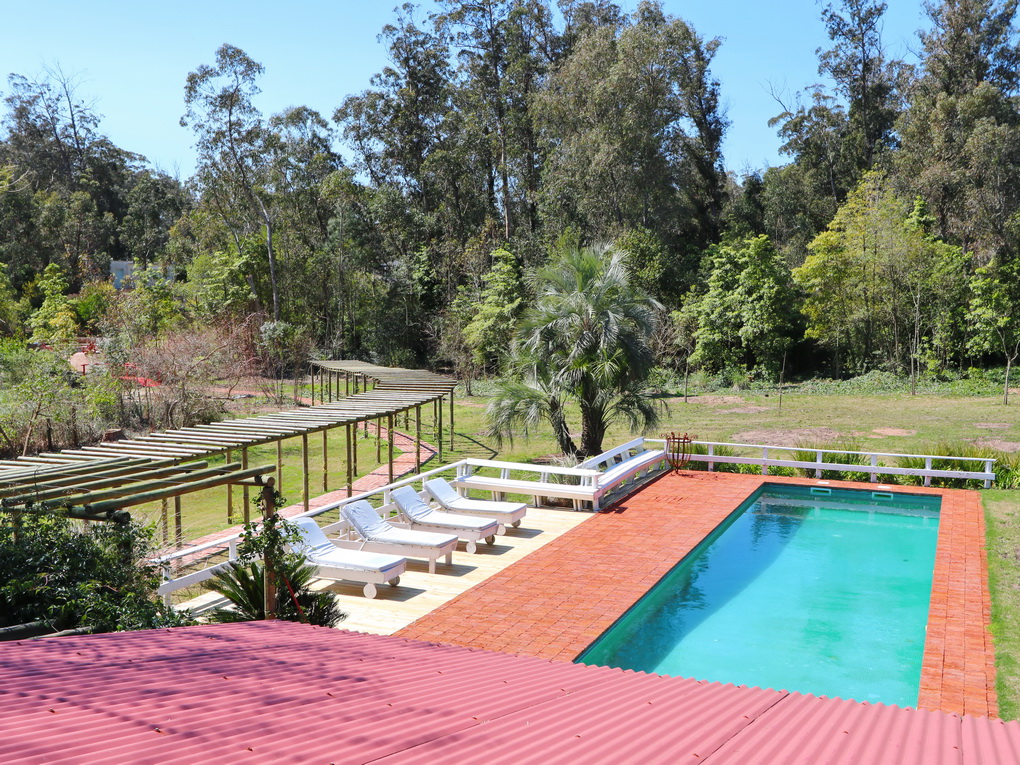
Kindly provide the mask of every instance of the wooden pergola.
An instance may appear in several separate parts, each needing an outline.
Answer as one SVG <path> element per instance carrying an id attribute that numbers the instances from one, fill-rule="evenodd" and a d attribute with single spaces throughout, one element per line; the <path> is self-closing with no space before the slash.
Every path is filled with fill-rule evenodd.
<path id="1" fill-rule="evenodd" d="M 416 467 L 420 471 L 422 408 L 432 403 L 437 434 L 441 434 L 442 398 L 452 393 L 457 381 L 417 370 L 396 370 L 353 362 L 318 362 L 321 394 L 326 373 L 320 367 L 332 363 L 329 400 L 320 404 L 254 417 L 154 433 L 132 439 L 0 462 L 0 508 L 27 511 L 56 506 L 74 510 L 74 516 L 98 520 L 125 507 L 153 501 L 162 501 L 164 538 L 168 533 L 168 500 L 175 499 L 176 537 L 181 537 L 180 496 L 191 491 L 227 485 L 227 522 L 233 522 L 233 485 L 243 486 L 243 520 L 249 521 L 248 492 L 256 476 L 275 471 L 277 485 L 282 481 L 282 442 L 289 438 L 301 438 L 303 503 L 307 511 L 310 497 L 309 438 L 322 434 L 322 492 L 328 492 L 329 430 L 344 428 L 347 491 L 351 493 L 357 468 L 356 429 L 363 424 L 366 439 L 371 421 L 376 423 L 377 460 L 381 462 L 381 432 L 386 419 L 389 477 L 393 481 L 394 419 L 404 413 L 406 428 L 414 411 Z M 249 448 L 276 443 L 276 465 L 249 467 Z M 348 393 L 353 379 L 355 390 L 342 399 L 339 394 L 339 374 L 345 375 Z M 210 468 L 205 458 L 224 455 L 225 466 Z M 124 504 L 125 496 L 141 499 Z M 338 383 L 334 397 L 332 382 Z"/>
<path id="2" fill-rule="evenodd" d="M 114 457 L 64 464 L 27 466 L 17 469 L 9 468 L 0 472 L 0 509 L 13 514 L 59 514 L 80 520 L 130 522 L 128 508 L 156 501 L 174 501 L 178 539 L 181 532 L 180 496 L 193 492 L 224 485 L 263 486 L 262 476 L 274 471 L 273 464 L 247 468 L 237 461 L 211 468 L 205 460 L 176 465 L 175 460 L 140 457 Z M 163 524 L 166 537 L 168 518 L 164 511 Z"/>
<path id="3" fill-rule="evenodd" d="M 457 383 L 455 379 L 423 370 L 418 370 L 379 366 L 356 360 L 312 361 L 312 399 L 325 403 L 353 395 L 359 395 L 359 390 L 385 390 L 435 394 L 433 405 L 433 417 L 439 455 L 442 459 L 443 398 L 449 396 L 450 436 L 450 448 L 454 449 L 454 391 Z M 316 377 L 319 383 L 316 389 Z"/>

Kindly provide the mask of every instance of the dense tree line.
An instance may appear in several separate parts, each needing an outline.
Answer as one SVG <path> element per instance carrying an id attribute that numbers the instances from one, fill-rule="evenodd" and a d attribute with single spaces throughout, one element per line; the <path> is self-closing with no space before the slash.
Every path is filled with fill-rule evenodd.
<path id="1" fill-rule="evenodd" d="M 820 11 L 831 46 L 817 52 L 823 82 L 779 105 L 773 122 L 790 162 L 737 178 L 726 172 L 721 148 L 728 124 L 711 62 L 721 43 L 646 0 L 631 14 L 603 0 L 490 0 L 442 0 L 431 14 L 405 3 L 379 36 L 390 61 L 363 92 L 349 96 L 327 116 L 301 106 L 267 117 L 254 106 L 263 67 L 231 44 L 185 77 L 183 124 L 194 132 L 199 168 L 182 184 L 102 136 L 99 117 L 60 71 L 36 80 L 12 74 L 6 91 L 0 168 L 0 333 L 49 341 L 81 334 L 116 334 L 121 298 L 102 286 L 111 259 L 132 260 L 146 270 L 135 284 L 172 302 L 175 310 L 156 314 L 152 337 L 188 321 L 258 323 L 251 345 L 278 367 L 308 348 L 327 356 L 370 358 L 382 364 L 449 366 L 465 377 L 521 370 L 526 349 L 539 353 L 535 273 L 563 254 L 611 244 L 632 288 L 651 300 L 657 332 L 649 347 L 660 365 L 775 378 L 787 359 L 794 372 L 844 375 L 882 369 L 916 375 L 1016 360 L 1020 346 L 1020 100 L 1020 43 L 1014 23 L 1018 0 L 930 0 L 915 64 L 888 58 L 881 34 L 885 2 L 841 0 Z"/>

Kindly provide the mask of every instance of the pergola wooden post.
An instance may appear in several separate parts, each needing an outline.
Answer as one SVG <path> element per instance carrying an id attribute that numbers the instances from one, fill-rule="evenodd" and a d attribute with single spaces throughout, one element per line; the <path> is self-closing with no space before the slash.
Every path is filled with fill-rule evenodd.
<path id="1" fill-rule="evenodd" d="M 180 546 L 183 542 L 183 532 L 182 511 L 181 498 L 179 494 L 174 497 L 174 510 L 175 532 L 175 545 Z"/>
<path id="2" fill-rule="evenodd" d="M 416 472 L 421 472 L 421 409 L 420 405 L 415 407 L 415 466 Z"/>
<path id="3" fill-rule="evenodd" d="M 349 424 L 345 427 L 346 435 L 346 467 L 347 489 L 348 497 L 352 496 L 353 492 L 352 454 L 351 424 Z"/>
<path id="4" fill-rule="evenodd" d="M 165 545 L 169 540 L 169 523 L 168 514 L 169 510 L 168 505 L 168 499 L 163 499 L 161 502 L 161 522 L 162 540 Z"/>
<path id="5" fill-rule="evenodd" d="M 358 472 L 357 427 L 356 421 L 353 425 L 349 424 L 346 426 L 348 438 L 351 444 L 351 469 L 354 475 L 356 476 Z"/>
<path id="6" fill-rule="evenodd" d="M 345 394 L 348 398 L 350 395 L 350 375 L 345 372 L 344 374 L 345 386 Z"/>
<path id="7" fill-rule="evenodd" d="M 380 415 L 376 420 L 377 427 L 376 432 L 376 462 L 381 463 L 381 439 L 382 419 Z"/>
<path id="8" fill-rule="evenodd" d="M 264 611 L 266 620 L 276 619 L 276 603 L 277 599 L 275 576 L 271 551 L 265 550 L 263 559 L 264 567 Z M 273 486 L 274 482 L 273 477 L 269 477 L 261 490 L 261 494 L 264 516 L 264 523 L 268 525 L 270 519 L 276 515 Z"/>
<path id="9" fill-rule="evenodd" d="M 438 412 L 437 441 L 439 459 L 442 460 L 443 456 L 443 413 L 442 398 L 438 398 L 436 403 L 436 407 Z"/>
<path id="10" fill-rule="evenodd" d="M 227 522 L 229 526 L 233 524 L 233 484 L 227 484 L 226 488 Z M 225 452 L 225 459 L 226 463 L 232 462 L 232 449 L 227 448 Z"/>
<path id="11" fill-rule="evenodd" d="M 276 469 L 277 477 L 276 484 L 282 488 L 283 477 L 282 474 L 283 463 L 282 446 L 282 438 L 276 440 Z"/>
<path id="12" fill-rule="evenodd" d="M 394 480 L 394 416 L 392 413 L 387 416 L 388 432 L 388 482 L 392 483 Z"/>
<path id="13" fill-rule="evenodd" d="M 315 367 L 310 365 L 309 370 L 311 393 L 311 399 L 313 406 L 315 403 L 315 381 L 316 371 Z"/>
<path id="14" fill-rule="evenodd" d="M 450 394 L 450 446 L 451 452 L 454 448 L 454 391 L 451 387 Z"/>
<path id="15" fill-rule="evenodd" d="M 301 433 L 302 445 L 302 498 L 303 508 L 306 513 L 309 509 L 309 470 L 308 447 L 308 437 L 307 433 Z"/>
<path id="16" fill-rule="evenodd" d="M 324 494 L 328 491 L 328 429 L 324 429 L 321 431 L 322 435 L 322 490 Z"/>
<path id="17" fill-rule="evenodd" d="M 248 486 L 244 484 L 242 494 L 244 523 L 247 524 L 250 522 L 249 492 Z M 242 446 L 242 456 L 241 461 L 242 469 L 248 469 L 248 446 Z"/>

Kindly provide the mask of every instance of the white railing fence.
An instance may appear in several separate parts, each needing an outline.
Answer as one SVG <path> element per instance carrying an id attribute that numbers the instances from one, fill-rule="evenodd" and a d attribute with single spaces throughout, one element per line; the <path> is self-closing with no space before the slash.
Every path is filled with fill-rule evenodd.
<path id="1" fill-rule="evenodd" d="M 768 467 L 785 467 L 813 470 L 816 478 L 821 478 L 823 470 L 835 470 L 868 473 L 870 482 L 877 482 L 880 475 L 922 476 L 924 486 L 930 486 L 932 477 L 962 479 L 982 481 L 985 488 L 989 488 L 995 479 L 993 468 L 996 459 L 983 457 L 964 457 L 839 450 L 815 448 L 719 442 L 695 441 L 696 445 L 705 447 L 706 453 L 691 454 L 691 462 L 707 463 L 708 471 L 714 470 L 716 464 L 738 464 L 759 465 L 763 475 L 768 475 Z M 882 459 L 924 459 L 924 468 L 901 467 L 882 464 Z M 957 470 L 934 468 L 933 464 L 938 461 L 965 462 L 975 463 L 975 470 Z M 824 461 L 824 455 L 863 456 L 866 460 L 865 465 L 849 461 Z M 717 447 L 759 452 L 761 457 L 745 454 L 717 454 Z M 813 461 L 796 458 L 806 453 L 814 454 Z M 665 444 L 662 439 L 646 439 L 646 443 Z M 795 457 L 777 457 L 776 454 L 791 454 Z"/>

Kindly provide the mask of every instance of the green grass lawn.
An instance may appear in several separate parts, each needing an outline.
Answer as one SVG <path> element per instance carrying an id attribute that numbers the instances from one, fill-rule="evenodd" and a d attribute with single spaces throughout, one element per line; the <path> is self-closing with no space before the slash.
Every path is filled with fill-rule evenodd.
<path id="1" fill-rule="evenodd" d="M 662 421 L 649 435 L 656 437 L 667 431 L 689 432 L 704 440 L 798 445 L 836 443 L 866 451 L 927 453 L 938 442 L 987 444 L 995 448 L 1020 448 L 1020 404 L 1005 407 L 997 395 L 969 396 L 897 393 L 833 395 L 795 392 L 784 395 L 781 409 L 777 394 L 727 392 L 692 398 L 687 404 L 680 397 L 663 397 Z M 993 632 L 996 642 L 1000 714 L 1008 720 L 1020 717 L 1020 491 L 993 489 L 982 492 L 988 525 L 989 562 L 993 608 Z M 520 435 L 511 443 L 499 444 L 486 434 L 485 396 L 466 397 L 459 389 L 455 405 L 454 447 L 450 449 L 449 410 L 444 411 L 444 464 L 468 457 L 526 461 L 556 456 L 556 444 L 544 422 L 527 438 Z M 226 489 L 220 488 L 183 497 L 184 537 L 188 540 L 226 527 Z M 300 438 L 284 441 L 284 472 L 282 493 L 290 504 L 301 501 Z M 329 437 L 328 489 L 340 489 L 346 484 L 343 431 L 337 428 Z M 309 438 L 310 489 L 313 496 L 322 493 L 322 438 L 316 435 Z M 358 472 L 361 476 L 377 466 L 375 436 L 358 439 Z M 275 445 L 250 449 L 249 465 L 275 463 Z M 611 427 L 603 447 L 610 448 L 636 436 L 625 425 Z M 423 438 L 433 444 L 431 410 L 423 408 Z M 134 512 L 151 520 L 158 519 L 159 505 Z M 241 491 L 234 489 L 235 522 L 241 515 Z M 570 424 L 580 423 L 576 413 L 571 411 Z M 442 464 L 434 459 L 427 467 Z"/>

